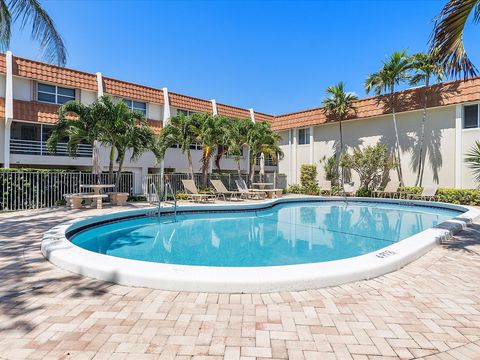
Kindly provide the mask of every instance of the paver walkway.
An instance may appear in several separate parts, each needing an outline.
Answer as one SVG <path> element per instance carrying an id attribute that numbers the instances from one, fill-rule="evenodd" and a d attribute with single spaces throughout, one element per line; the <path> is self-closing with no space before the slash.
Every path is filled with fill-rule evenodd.
<path id="1" fill-rule="evenodd" d="M 363 281 L 337 287 L 309 291 L 262 294 L 216 294 L 175 292 L 120 286 L 95 280 L 61 270 L 44 259 L 40 252 L 40 240 L 44 231 L 64 220 L 113 210 L 68 210 L 60 209 L 0 215 L 0 357 L 7 359 L 190 359 L 252 359 L 256 358 L 301 359 L 378 359 L 383 358 L 480 359 L 480 225 L 474 225 L 447 244 L 436 248 L 420 259 L 399 271 L 368 281 Z"/>

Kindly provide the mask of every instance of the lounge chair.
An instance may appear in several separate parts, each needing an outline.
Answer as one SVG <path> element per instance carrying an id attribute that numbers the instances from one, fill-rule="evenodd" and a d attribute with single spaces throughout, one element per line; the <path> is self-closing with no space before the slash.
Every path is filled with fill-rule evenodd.
<path id="1" fill-rule="evenodd" d="M 241 194 L 241 198 L 252 199 L 261 200 L 265 198 L 267 194 L 263 191 L 257 190 L 251 191 L 253 190 L 248 189 L 244 180 L 240 179 L 241 180 L 235 180 L 236 185 L 238 190 Z"/>
<path id="2" fill-rule="evenodd" d="M 231 191 L 227 189 L 221 180 L 210 180 L 211 183 L 215 189 L 217 195 L 222 196 L 225 201 L 227 200 L 227 195 L 231 196 L 230 197 L 229 200 L 242 200 L 241 197 L 242 193 L 239 191 Z"/>
<path id="3" fill-rule="evenodd" d="M 332 190 L 331 181 L 324 181 L 322 184 L 320 192 L 320 194 L 331 196 L 332 196 Z"/>
<path id="4" fill-rule="evenodd" d="M 438 188 L 439 187 L 424 187 L 421 193 L 422 194 L 410 194 L 408 195 L 408 199 L 417 200 L 439 201 L 439 197 L 436 195 Z"/>
<path id="5" fill-rule="evenodd" d="M 200 201 L 215 201 L 216 197 L 214 194 L 211 194 L 199 193 L 194 181 L 192 180 L 182 180 L 182 183 L 187 194 L 189 199 L 195 202 Z"/>
<path id="6" fill-rule="evenodd" d="M 374 197 L 384 197 L 395 198 L 396 195 L 397 197 L 399 186 L 400 188 L 400 182 L 398 181 L 389 181 L 383 190 L 376 190 L 372 191 L 373 198 Z"/>

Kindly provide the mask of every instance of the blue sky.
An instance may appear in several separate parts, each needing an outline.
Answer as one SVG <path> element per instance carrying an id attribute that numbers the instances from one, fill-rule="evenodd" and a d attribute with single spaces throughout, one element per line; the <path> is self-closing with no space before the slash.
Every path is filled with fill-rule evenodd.
<path id="1" fill-rule="evenodd" d="M 406 49 L 410 52 L 425 51 L 435 16 L 447 0 L 415 1 L 291 1 L 211 1 L 207 2 L 113 1 L 54 1 L 42 0 L 42 4 L 53 18 L 66 43 L 69 54 L 67 66 L 90 72 L 100 71 L 106 76 L 156 87 L 166 86 L 172 91 L 239 106 L 274 114 L 279 114 L 319 106 L 325 95 L 325 88 L 342 80 L 347 83 L 347 89 L 365 97 L 363 82 L 368 74 L 377 70 L 386 56 L 396 50 Z M 16 27 L 10 48 L 15 55 L 39 59 L 38 46 L 30 41 L 27 32 L 20 33 Z M 480 66 L 480 49 L 477 45 L 480 27 L 469 26 L 466 33 L 466 48 L 475 63 Z"/>

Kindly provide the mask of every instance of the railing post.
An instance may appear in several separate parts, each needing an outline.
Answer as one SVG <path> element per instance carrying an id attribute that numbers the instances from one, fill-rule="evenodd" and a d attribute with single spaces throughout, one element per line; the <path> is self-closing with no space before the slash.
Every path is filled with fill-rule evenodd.
<path id="1" fill-rule="evenodd" d="M 40 176 L 39 172 L 37 172 L 36 181 L 36 207 L 38 210 L 39 206 L 39 191 L 40 187 L 39 180 L 39 174 Z"/>

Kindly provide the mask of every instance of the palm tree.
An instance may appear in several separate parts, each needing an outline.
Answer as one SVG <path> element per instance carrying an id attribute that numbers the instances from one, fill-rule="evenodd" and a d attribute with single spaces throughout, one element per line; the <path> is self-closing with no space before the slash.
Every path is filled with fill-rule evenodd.
<path id="1" fill-rule="evenodd" d="M 260 122 L 258 123 L 251 123 L 252 125 L 248 127 L 247 138 L 247 142 L 250 152 L 250 182 L 254 182 L 256 160 L 257 154 L 263 154 L 271 157 L 276 161 L 278 157 L 283 157 L 283 152 L 280 145 L 281 136 L 273 131 L 269 123 Z"/>
<path id="2" fill-rule="evenodd" d="M 189 167 L 189 172 L 191 179 L 194 179 L 194 175 L 191 151 L 191 145 L 192 145 L 198 142 L 198 123 L 195 114 L 185 116 L 182 112 L 178 115 L 170 118 L 170 122 L 162 131 L 158 139 L 158 145 L 157 146 L 160 158 L 164 158 L 166 152 L 170 147 L 178 145 L 180 147 L 182 154 L 187 154 L 188 165 Z"/>
<path id="3" fill-rule="evenodd" d="M 220 116 L 217 116 L 206 113 L 198 113 L 191 115 L 196 117 L 196 121 L 198 124 L 198 141 L 202 146 L 202 152 L 201 165 L 203 186 L 208 187 L 208 173 L 210 165 L 210 161 L 219 145 L 222 141 L 223 136 L 226 130 L 223 126 L 224 118 Z"/>
<path id="4" fill-rule="evenodd" d="M 54 127 L 47 141 L 47 147 L 50 152 L 55 153 L 58 144 L 62 139 L 67 138 L 67 150 L 70 157 L 76 158 L 77 154 L 78 146 L 83 143 L 91 145 L 93 150 L 92 155 L 92 170 L 99 175 L 100 162 L 98 150 L 103 134 L 102 120 L 94 105 L 88 106 L 83 104 L 78 101 L 72 100 L 61 106 L 58 111 L 58 121 Z M 99 176 L 97 176 L 97 181 L 100 181 Z"/>
<path id="5" fill-rule="evenodd" d="M 480 0 L 449 0 L 440 13 L 435 23 L 434 29 L 432 33 L 430 45 L 431 52 L 437 51 L 438 62 L 443 65 L 445 72 L 448 76 L 459 77 L 463 75 L 463 77 L 475 76 L 478 71 L 468 57 L 464 47 L 463 40 L 464 30 L 468 19 L 473 12 L 473 22 L 480 22 Z"/>
<path id="6" fill-rule="evenodd" d="M 365 89 L 368 93 L 373 89 L 374 93 L 378 96 L 385 92 L 389 92 L 390 104 L 392 112 L 396 143 L 395 145 L 397 158 L 397 170 L 400 182 L 403 186 L 403 177 L 401 163 L 401 157 L 399 139 L 395 109 L 396 102 L 395 95 L 395 86 L 409 79 L 410 59 L 405 51 L 399 51 L 393 53 L 383 64 L 380 70 L 368 76 L 365 82 Z"/>
<path id="7" fill-rule="evenodd" d="M 223 116 L 218 116 L 217 114 L 216 119 L 217 119 L 215 123 L 220 134 L 217 145 L 215 157 L 215 164 L 217 172 L 220 173 L 221 171 L 221 167 L 220 165 L 221 159 L 225 154 L 230 153 L 228 143 L 231 131 L 234 127 L 237 120 L 229 117 Z"/>
<path id="8" fill-rule="evenodd" d="M 46 12 L 40 5 L 37 0 L 0 0 L 0 47 L 2 51 L 8 49 L 10 45 L 12 22 L 19 20 L 21 30 L 27 25 L 32 24 L 31 35 L 33 40 L 38 42 L 43 53 L 44 59 L 49 62 L 58 64 L 60 66 L 64 66 L 66 62 L 67 52 L 63 41 L 60 35 L 57 31 L 53 21 Z"/>
<path id="9" fill-rule="evenodd" d="M 335 86 L 331 86 L 326 89 L 327 98 L 323 101 L 323 105 L 326 111 L 334 116 L 339 123 L 340 143 L 340 159 L 343 154 L 344 145 L 343 142 L 342 121 L 346 119 L 351 112 L 355 112 L 357 110 L 353 103 L 359 98 L 355 95 L 344 91 L 344 82 L 340 82 Z M 343 191 L 344 189 L 344 169 L 342 166 L 341 173 L 341 185 Z"/>
<path id="10" fill-rule="evenodd" d="M 480 184 L 480 141 L 476 141 L 474 145 L 470 148 L 469 152 L 466 155 L 465 162 L 467 162 L 468 166 L 472 171 L 475 176 L 476 181 Z"/>
<path id="11" fill-rule="evenodd" d="M 414 72 L 414 74 L 410 80 L 410 85 L 417 85 L 420 83 L 424 83 L 423 104 L 423 112 L 420 137 L 420 143 L 417 178 L 415 185 L 418 186 L 422 186 L 425 161 L 423 156 L 424 150 L 425 126 L 427 115 L 427 110 L 428 98 L 430 87 L 430 82 L 432 77 L 437 81 L 441 81 L 443 77 L 443 70 L 437 61 L 437 50 L 433 53 L 428 54 L 424 53 L 417 53 L 412 56 L 411 61 L 411 67 Z"/>
<path id="12" fill-rule="evenodd" d="M 249 119 L 233 119 L 228 130 L 227 135 L 226 143 L 228 148 L 228 155 L 234 156 L 237 167 L 237 171 L 239 178 L 241 175 L 241 167 L 240 162 L 242 157 L 244 146 L 246 146 L 248 137 L 249 129 L 254 126 L 253 122 Z"/>
<path id="13" fill-rule="evenodd" d="M 115 148 L 117 152 L 118 170 L 115 186 L 118 192 L 120 182 L 122 169 L 125 158 L 128 151 L 131 151 L 130 161 L 136 161 L 144 153 L 149 150 L 153 151 L 157 155 L 155 140 L 155 135 L 148 125 L 147 121 L 142 113 L 137 111 L 132 111 L 127 104 L 122 101 L 117 103 L 117 105 L 119 120 L 115 128 L 114 141 Z"/>

